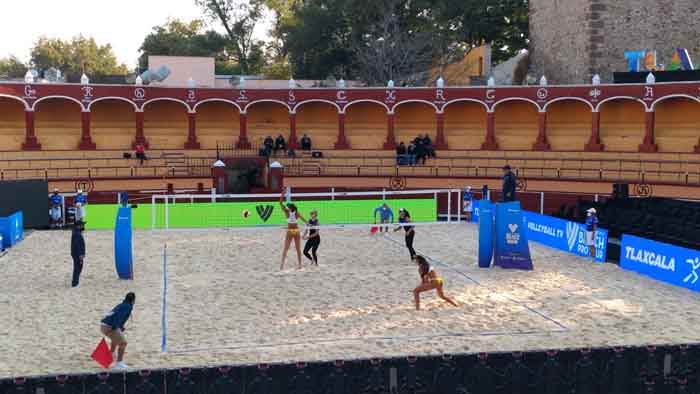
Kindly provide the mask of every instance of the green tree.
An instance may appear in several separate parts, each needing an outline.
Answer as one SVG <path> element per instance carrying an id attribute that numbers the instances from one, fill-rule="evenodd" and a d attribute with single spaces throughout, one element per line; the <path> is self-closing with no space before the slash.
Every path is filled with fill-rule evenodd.
<path id="1" fill-rule="evenodd" d="M 0 78 L 19 78 L 23 77 L 26 73 L 27 69 L 26 65 L 13 55 L 8 58 L 0 58 Z"/>
<path id="2" fill-rule="evenodd" d="M 272 62 L 267 65 L 263 67 L 262 72 L 263 76 L 267 79 L 278 80 L 287 80 L 292 78 L 292 74 L 290 65 L 286 58 L 282 58 L 282 59 Z"/>
<path id="3" fill-rule="evenodd" d="M 226 47 L 226 51 L 230 58 L 239 65 L 241 74 L 252 74 L 260 71 L 264 63 L 264 55 L 261 41 L 253 39 L 253 33 L 256 25 L 262 17 L 263 5 L 259 0 L 195 0 L 195 4 L 201 7 L 204 13 L 210 20 L 218 22 L 224 28 L 228 41 Z"/>
<path id="4" fill-rule="evenodd" d="M 124 75 L 128 74 L 128 68 L 123 64 L 119 64 L 110 44 L 99 46 L 93 38 L 86 38 L 82 36 L 78 36 L 68 41 L 43 37 L 39 38 L 31 51 L 31 63 L 33 67 L 43 71 L 53 66 L 68 75 L 79 75 L 84 72 L 90 76 Z"/>
<path id="5" fill-rule="evenodd" d="M 492 43 L 493 61 L 497 63 L 514 55 L 528 45 L 528 0 L 266 0 L 265 5 L 272 9 L 277 19 L 272 32 L 290 61 L 295 76 L 300 78 L 319 79 L 331 75 L 362 79 L 370 83 L 382 82 L 388 73 L 394 80 L 407 79 L 410 74 L 427 68 L 429 63 L 446 63 L 459 58 L 473 48 L 486 43 Z M 382 68 L 382 76 L 369 69 Z M 432 62 L 426 62 L 425 55 L 433 56 Z"/>
<path id="6" fill-rule="evenodd" d="M 188 23 L 178 20 L 171 20 L 161 26 L 154 27 L 152 32 L 145 38 L 140 48 L 141 55 L 139 59 L 139 70 L 146 70 L 148 66 L 148 57 L 153 55 L 168 56 L 193 56 L 216 57 L 216 73 L 223 74 L 238 70 L 237 65 L 230 62 L 225 51 L 227 41 L 225 37 L 213 30 L 204 31 L 204 23 L 200 20 L 195 20 Z"/>

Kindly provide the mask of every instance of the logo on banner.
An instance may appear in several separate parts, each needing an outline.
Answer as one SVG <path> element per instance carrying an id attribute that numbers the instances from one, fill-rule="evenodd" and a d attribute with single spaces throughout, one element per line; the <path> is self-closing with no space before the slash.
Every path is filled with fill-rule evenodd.
<path id="1" fill-rule="evenodd" d="M 520 239 L 520 235 L 517 232 L 518 228 L 517 224 L 510 223 L 509 225 L 508 223 L 508 228 L 510 232 L 506 235 L 506 242 L 511 245 L 514 245 L 518 243 Z"/>
<path id="2" fill-rule="evenodd" d="M 568 222 L 566 225 L 566 232 L 567 244 L 569 251 L 572 251 L 577 242 L 579 230 L 578 224 L 574 222 Z"/>
<path id="3" fill-rule="evenodd" d="M 271 205 L 264 206 L 260 205 L 256 206 L 256 210 L 260 218 L 265 222 L 271 217 L 274 207 Z"/>
<path id="4" fill-rule="evenodd" d="M 692 266 L 692 270 L 691 273 L 686 276 L 683 281 L 684 283 L 688 283 L 690 281 L 691 284 L 695 284 L 698 280 L 698 275 L 696 271 L 700 268 L 700 258 L 697 257 L 693 259 L 686 259 L 686 263 L 690 264 Z M 692 282 L 691 280 L 692 277 Z"/>
<path id="5" fill-rule="evenodd" d="M 663 269 L 669 271 L 675 271 L 675 258 L 670 256 L 670 258 L 665 255 L 642 249 L 637 249 L 628 245 L 625 250 L 626 257 L 632 261 Z"/>

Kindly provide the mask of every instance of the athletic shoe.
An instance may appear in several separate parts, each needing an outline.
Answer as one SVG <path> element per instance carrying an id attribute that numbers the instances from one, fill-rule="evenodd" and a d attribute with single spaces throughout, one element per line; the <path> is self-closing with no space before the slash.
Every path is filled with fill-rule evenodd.
<path id="1" fill-rule="evenodd" d="M 116 369 L 124 370 L 129 368 L 125 363 L 121 362 L 117 362 L 114 367 Z"/>

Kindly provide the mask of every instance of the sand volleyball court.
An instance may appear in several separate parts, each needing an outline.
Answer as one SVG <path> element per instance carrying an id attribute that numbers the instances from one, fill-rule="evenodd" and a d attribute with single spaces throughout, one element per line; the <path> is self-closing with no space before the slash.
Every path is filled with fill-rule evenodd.
<path id="1" fill-rule="evenodd" d="M 423 294 L 423 311 L 414 311 L 411 292 L 420 279 L 403 246 L 403 232 L 371 236 L 368 229 L 323 229 L 318 268 L 307 265 L 300 271 L 295 270 L 295 256 L 290 252 L 286 271 L 279 272 L 281 229 L 134 231 L 135 280 L 117 280 L 113 260 L 113 234 L 109 231 L 86 231 L 85 236 L 88 250 L 80 287 L 70 288 L 72 264 L 69 254 L 70 232 L 34 232 L 0 260 L 0 317 L 0 377 L 63 373 L 92 372 L 100 369 L 88 356 L 99 340 L 99 319 L 131 290 L 137 293 L 135 311 L 126 333 L 129 343 L 125 362 L 132 368 L 143 368 L 292 361 L 305 361 L 487 351 L 540 349 L 569 347 L 697 342 L 700 336 L 694 328 L 700 323 L 700 299 L 695 293 L 652 281 L 611 264 L 600 265 L 531 243 L 535 272 L 476 268 L 476 227 L 462 223 L 417 227 L 416 244 L 418 251 L 429 256 L 446 283 L 445 291 L 461 305 L 457 308 L 442 302 L 433 293 Z M 167 244 L 166 354 L 161 352 L 163 333 L 163 246 Z"/>

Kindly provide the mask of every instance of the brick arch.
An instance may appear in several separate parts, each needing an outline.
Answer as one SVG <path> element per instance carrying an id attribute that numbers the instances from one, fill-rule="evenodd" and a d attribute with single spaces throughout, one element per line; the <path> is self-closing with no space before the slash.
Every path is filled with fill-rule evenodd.
<path id="1" fill-rule="evenodd" d="M 655 141 L 659 148 L 659 152 L 678 152 L 687 153 L 694 152 L 694 147 L 698 144 L 700 136 L 700 103 L 695 97 L 682 96 L 678 95 L 660 100 L 654 103 L 655 115 Z"/>
<path id="2" fill-rule="evenodd" d="M 502 100 L 494 106 L 495 132 L 495 137 L 499 147 L 504 150 L 530 150 L 537 138 L 539 130 L 539 107 L 530 100 L 518 99 L 511 100 Z"/>
<path id="3" fill-rule="evenodd" d="M 381 149 L 386 140 L 387 130 L 387 116 L 388 108 L 385 104 L 378 101 L 367 100 L 353 102 L 345 107 L 345 128 L 348 141 L 350 146 L 354 149 Z"/>
<path id="4" fill-rule="evenodd" d="M 143 104 L 144 130 L 144 134 L 149 143 L 150 149 L 181 149 L 187 140 L 188 132 L 188 116 L 189 106 L 180 100 L 158 99 L 154 99 Z"/>
<path id="5" fill-rule="evenodd" d="M 606 151 L 637 152 L 644 139 L 645 131 L 645 114 L 647 107 L 645 103 L 639 99 L 628 97 L 614 97 L 603 101 L 597 107 L 600 113 L 600 139 Z"/>
<path id="6" fill-rule="evenodd" d="M 101 149 L 115 149 L 130 150 L 135 131 L 136 117 L 135 107 L 131 101 L 111 98 L 106 98 L 90 102 L 91 140 Z"/>
<path id="7" fill-rule="evenodd" d="M 28 106 L 24 101 L 14 96 L 0 95 L 0 150 L 7 150 L 14 151 L 22 149 L 22 145 L 25 139 L 26 130 L 25 123 L 25 113 Z"/>
<path id="8" fill-rule="evenodd" d="M 213 99 L 200 102 L 195 106 L 196 114 L 196 129 L 197 139 L 202 149 L 216 149 L 217 143 L 234 144 L 240 139 L 240 113 L 239 106 L 226 100 Z"/>
<path id="9" fill-rule="evenodd" d="M 84 108 L 80 102 L 74 99 L 61 96 L 49 96 L 38 100 L 34 103 L 35 117 L 35 133 L 44 150 L 73 150 L 78 149 L 81 138 L 82 122 L 81 114 Z"/>
<path id="10" fill-rule="evenodd" d="M 324 149 L 333 149 L 338 135 L 338 118 L 340 108 L 332 102 L 315 100 L 301 103 L 295 107 L 296 117 L 297 135 L 299 139 L 305 134 L 310 137 L 315 148 Z"/>
<path id="11" fill-rule="evenodd" d="M 287 138 L 289 137 L 290 129 L 290 125 L 289 118 L 290 114 L 288 105 L 282 101 L 272 100 L 259 100 L 246 105 L 245 110 L 247 119 L 248 139 L 254 145 L 261 145 L 264 138 L 269 135 L 273 138 L 280 134 Z"/>
<path id="12" fill-rule="evenodd" d="M 445 135 L 448 145 L 452 149 L 480 149 L 482 143 L 485 139 L 487 127 L 487 107 L 479 102 L 467 100 L 455 101 L 444 107 L 445 128 Z"/>
<path id="13" fill-rule="evenodd" d="M 592 106 L 585 101 L 569 99 L 567 98 L 549 102 L 545 107 L 547 111 L 546 114 L 547 138 L 552 150 L 557 151 L 562 151 L 583 150 L 585 145 L 590 137 L 592 117 Z"/>
<path id="14" fill-rule="evenodd" d="M 404 142 L 407 144 L 419 135 L 427 133 L 431 138 L 434 143 L 436 141 L 437 131 L 436 107 L 433 103 L 422 101 L 405 101 L 394 106 L 396 143 Z"/>

